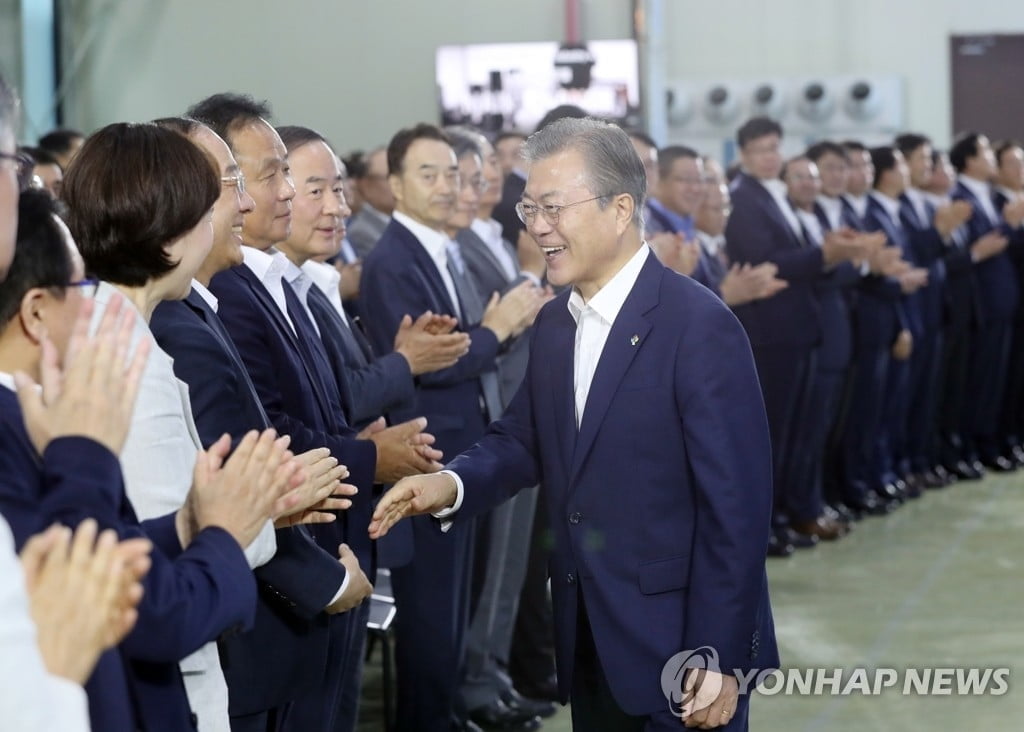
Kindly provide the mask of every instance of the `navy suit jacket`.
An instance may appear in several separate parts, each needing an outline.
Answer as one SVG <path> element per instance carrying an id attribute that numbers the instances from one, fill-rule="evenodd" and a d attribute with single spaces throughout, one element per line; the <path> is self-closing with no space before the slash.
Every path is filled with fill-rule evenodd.
<path id="1" fill-rule="evenodd" d="M 137 625 L 117 648 L 103 654 L 85 688 L 88 695 L 92 729 L 116 732 L 138 730 L 175 732 L 195 728 L 177 662 L 226 631 L 252 626 L 257 589 L 242 549 L 228 533 L 217 527 L 202 530 L 184 550 L 178 541 L 173 515 L 140 522 L 125 494 L 119 460 L 109 450 L 86 438 L 70 437 L 52 441 L 40 461 L 24 429 L 20 409 L 13 391 L 0 387 L 0 511 L 10 523 L 19 551 L 29 537 L 57 521 L 73 528 L 86 518 L 95 518 L 101 529 L 114 528 L 121 539 L 145 536 L 153 542 L 152 565 L 143 582 L 144 592 L 139 608 Z"/>
<path id="2" fill-rule="evenodd" d="M 978 319 L 982 324 L 991 321 L 1004 321 L 1012 319 L 1017 308 L 1020 294 L 1015 269 L 1008 253 L 1004 252 L 977 263 L 973 269 L 976 286 Z M 982 236 L 997 229 L 1014 241 L 1015 233 L 1005 224 L 999 213 L 1000 223 L 992 222 L 983 209 L 981 203 L 968 188 L 958 181 L 951 192 L 952 200 L 968 200 L 973 206 L 972 216 L 961 229 L 966 242 L 971 245 Z"/>
<path id="3" fill-rule="evenodd" d="M 229 687 L 231 715 L 245 715 L 275 707 L 301 695 L 322 675 L 326 661 L 328 617 L 322 612 L 344 580 L 345 572 L 335 557 L 321 549 L 303 527 L 276 530 L 277 550 L 272 560 L 254 570 L 261 591 L 254 630 L 222 641 L 219 652 Z M 188 385 L 195 424 L 205 447 L 227 432 L 236 441 L 251 429 L 263 430 L 271 426 L 239 356 L 216 314 L 194 289 L 184 301 L 164 301 L 156 309 L 149 325 L 160 347 L 173 358 L 175 375 Z"/>
<path id="4" fill-rule="evenodd" d="M 897 226 L 882 205 L 871 195 L 864 220 L 869 230 L 884 232 L 888 241 L 887 246 L 895 246 L 901 250 L 903 259 L 907 260 L 914 266 L 921 266 L 916 258 L 908 236 L 902 225 Z M 923 301 L 923 289 L 909 295 L 901 294 L 899 298 L 899 306 L 896 314 L 900 327 L 909 330 L 914 340 L 922 337 L 924 328 L 922 319 Z"/>
<path id="5" fill-rule="evenodd" d="M 1020 227 L 1009 230 L 1010 240 L 1010 245 L 1008 249 L 1009 255 L 1017 271 L 1018 282 L 1024 282 L 1024 228 Z M 1004 207 L 1009 201 L 1008 197 L 1000 190 L 994 190 L 992 198 L 996 210 L 1001 216 Z M 1024 295 L 1018 299 L 1017 320 L 1024 319 Z"/>
<path id="6" fill-rule="evenodd" d="M 853 354 L 853 342 L 851 312 L 851 303 L 855 295 L 855 289 L 861 278 L 859 270 L 850 262 L 844 262 L 823 273 L 814 287 L 821 308 L 822 320 L 822 342 L 818 353 L 817 370 L 824 372 L 844 371 L 849 365 Z M 824 233 L 831 230 L 829 219 L 823 208 L 816 202 L 814 212 Z"/>
<path id="7" fill-rule="evenodd" d="M 731 185 L 733 209 L 727 223 L 725 233 L 727 254 L 731 262 L 757 264 L 772 262 L 778 266 L 778 277 L 789 282 L 788 287 L 772 297 L 737 306 L 735 312 L 754 346 L 781 345 L 812 347 L 820 342 L 821 332 L 820 306 L 814 292 L 814 286 L 820 277 L 824 266 L 822 250 L 801 240 L 793 230 L 769 192 L 760 182 L 744 173 L 740 173 Z"/>
<path id="8" fill-rule="evenodd" d="M 308 302 L 319 329 L 321 337 L 334 372 L 346 379 L 350 387 L 351 403 L 348 415 L 350 422 L 358 428 L 414 400 L 414 384 L 408 361 L 399 353 L 391 351 L 379 358 L 373 358 L 368 343 L 356 324 L 346 324 L 327 297 L 314 286 L 309 289 Z"/>
<path id="9" fill-rule="evenodd" d="M 298 453 L 325 446 L 351 472 L 346 482 L 356 485 L 359 490 L 350 508 L 341 514 L 335 523 L 311 527 L 313 535 L 324 549 L 334 554 L 340 541 L 346 541 L 359 558 L 361 567 L 372 577 L 373 551 L 367 530 L 372 509 L 372 490 L 376 464 L 376 447 L 372 441 L 356 439 L 354 430 L 347 424 L 339 400 L 327 391 L 321 379 L 332 375 L 320 375 L 303 358 L 294 332 L 266 289 L 251 270 L 243 264 L 220 273 L 212 279 L 210 288 L 219 301 L 218 314 L 230 334 L 270 421 L 279 432 L 291 436 L 291 449 Z"/>
<path id="10" fill-rule="evenodd" d="M 414 319 L 427 311 L 454 316 L 458 314 L 435 264 L 413 233 L 399 222 L 393 220 L 364 263 L 360 289 L 360 303 L 372 347 L 379 352 L 387 350 L 404 315 L 408 314 Z M 494 332 L 476 324 L 459 323 L 459 329 L 468 332 L 471 338 L 470 350 L 454 366 L 418 377 L 415 403 L 392 413 L 397 421 L 423 415 L 428 418 L 428 430 L 436 436 L 436 447 L 450 457 L 467 448 L 482 434 L 486 426 L 486 418 L 481 403 L 482 394 L 479 375 L 485 371 L 495 369 L 500 346 Z"/>
<path id="11" fill-rule="evenodd" d="M 579 591 L 582 595 L 599 656 L 615 700 L 628 714 L 647 715 L 665 709 L 659 675 L 668 659 L 683 650 L 712 646 L 723 670 L 777 667 L 779 663 L 764 566 L 772 499 L 771 459 L 766 415 L 748 340 L 733 314 L 707 289 L 666 269 L 651 254 L 614 323 L 596 369 L 580 428 L 576 430 L 573 387 L 575 323 L 567 308 L 567 292 L 544 307 L 534 327 L 528 375 L 507 412 L 474 447 L 449 465 L 465 482 L 464 502 L 455 522 L 489 509 L 517 490 L 539 483 L 549 507 L 553 545 L 550 562 L 560 694 L 568 697 L 573 671 Z"/>
<path id="12" fill-rule="evenodd" d="M 925 220 L 921 219 L 908 196 L 904 194 L 901 198 L 900 218 L 911 249 L 913 259 L 919 266 L 927 268 L 929 273 L 928 285 L 921 291 L 921 308 L 922 322 L 926 331 L 934 332 L 942 328 L 947 291 L 947 259 L 950 255 L 961 256 L 955 246 L 950 250 L 933 224 L 934 208 L 930 202 L 925 201 Z M 969 256 L 967 260 L 969 270 Z"/>

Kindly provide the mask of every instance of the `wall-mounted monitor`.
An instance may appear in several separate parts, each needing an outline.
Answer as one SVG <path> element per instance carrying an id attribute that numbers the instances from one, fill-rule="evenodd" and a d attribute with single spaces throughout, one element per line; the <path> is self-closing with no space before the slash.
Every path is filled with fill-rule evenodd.
<path id="1" fill-rule="evenodd" d="M 611 120 L 626 126 L 635 126 L 639 120 L 639 79 L 637 46 L 634 40 L 609 40 L 570 44 L 544 42 L 439 46 L 436 57 L 436 75 L 442 124 L 473 124 L 488 132 L 511 130 L 531 132 L 550 109 L 563 104 L 578 105 L 592 115 Z"/>

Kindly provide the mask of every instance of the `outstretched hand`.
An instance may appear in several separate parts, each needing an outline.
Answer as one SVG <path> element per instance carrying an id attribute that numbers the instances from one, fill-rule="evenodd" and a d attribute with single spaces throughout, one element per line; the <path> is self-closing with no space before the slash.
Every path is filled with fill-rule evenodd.
<path id="1" fill-rule="evenodd" d="M 372 517 L 369 529 L 370 537 L 376 539 L 382 537 L 401 519 L 411 516 L 436 513 L 453 505 L 457 496 L 457 487 L 454 479 L 449 474 L 427 474 L 407 477 L 397 482 L 379 501 Z"/>

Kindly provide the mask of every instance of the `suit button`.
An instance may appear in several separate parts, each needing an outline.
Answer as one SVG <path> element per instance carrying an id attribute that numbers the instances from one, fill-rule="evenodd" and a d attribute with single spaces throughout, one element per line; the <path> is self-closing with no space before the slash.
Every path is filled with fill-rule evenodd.
<path id="1" fill-rule="evenodd" d="M 571 572 L 567 574 L 567 584 L 571 585 L 575 584 L 576 579 L 574 573 Z"/>
<path id="2" fill-rule="evenodd" d="M 578 512 L 575 512 L 569 515 L 569 522 L 574 525 L 579 524 L 582 518 L 582 514 Z"/>

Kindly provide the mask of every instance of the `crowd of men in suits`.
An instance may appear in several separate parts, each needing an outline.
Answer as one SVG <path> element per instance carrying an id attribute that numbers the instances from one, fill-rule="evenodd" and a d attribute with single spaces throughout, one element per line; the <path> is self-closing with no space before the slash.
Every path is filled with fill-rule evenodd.
<path id="1" fill-rule="evenodd" d="M 379 567 L 389 569 L 396 600 L 397 730 L 538 729 L 557 700 L 546 579 L 550 532 L 538 489 L 525 490 L 484 517 L 441 533 L 433 516 L 416 517 L 375 542 L 366 531 L 381 487 L 410 475 L 432 472 L 476 442 L 509 405 L 526 370 L 531 323 L 553 294 L 545 282 L 545 256 L 526 231 L 519 203 L 527 179 L 517 152 L 526 137 L 510 132 L 491 141 L 475 130 L 421 124 L 398 131 L 387 145 L 346 158 L 312 127 L 272 125 L 269 106 L 238 94 L 213 94 L 175 118 L 108 126 L 86 139 L 61 130 L 35 148 L 14 151 L 14 94 L 0 83 L 0 255 L 0 428 L 0 511 L 22 556 L 38 643 L 22 644 L 54 696 L 26 713 L 22 729 L 88 729 L 84 702 L 60 678 L 84 685 L 93 730 L 352 730 L 357 720 L 370 594 Z M 785 161 L 777 122 L 756 117 L 738 130 L 740 163 L 729 180 L 719 164 L 682 145 L 659 147 L 642 132 L 631 136 L 649 177 L 645 238 L 664 264 L 708 287 L 734 310 L 752 345 L 772 439 L 774 510 L 769 556 L 841 537 L 864 515 L 882 514 L 929 489 L 1024 465 L 1024 304 L 1017 291 L 1024 272 L 1024 151 L 974 133 L 958 139 L 946 156 L 917 134 L 871 150 L 856 142 L 821 142 Z M 88 565 L 93 609 L 72 621 L 56 612 L 77 569 Z M 73 665 L 56 626 L 77 628 Z M 563 107 L 542 122 L 583 112 Z M 42 533 L 54 522 L 82 529 Z"/>
<path id="2" fill-rule="evenodd" d="M 647 222 L 648 240 L 670 265 L 718 292 L 744 325 L 754 351 L 772 435 L 775 502 L 769 556 L 787 556 L 800 548 L 843 537 L 862 516 L 884 514 L 932 489 L 981 478 L 987 471 L 1008 472 L 1024 466 L 1022 381 L 1024 377 L 1024 302 L 1019 295 L 1024 277 L 1024 152 L 1017 141 L 992 143 L 981 133 L 962 134 L 945 153 L 922 134 L 900 134 L 890 143 L 869 148 L 857 141 L 817 141 L 801 154 L 786 160 L 781 152 L 783 129 L 773 119 L 753 118 L 738 129 L 739 162 L 725 180 L 719 165 L 678 144 L 659 149 L 648 137 L 635 133 L 633 140 L 651 175 Z"/>

